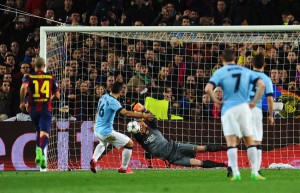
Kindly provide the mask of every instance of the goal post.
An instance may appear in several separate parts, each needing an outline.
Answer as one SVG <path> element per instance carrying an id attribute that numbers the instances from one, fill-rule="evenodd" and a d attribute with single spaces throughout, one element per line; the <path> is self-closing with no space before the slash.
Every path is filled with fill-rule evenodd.
<path id="1" fill-rule="evenodd" d="M 300 87 L 300 66 L 299 58 L 300 54 L 300 26 L 203 26 L 183 27 L 179 26 L 165 27 L 154 26 L 130 27 L 121 26 L 115 27 L 61 26 L 40 28 L 40 56 L 47 60 L 47 70 L 54 75 L 60 85 L 61 93 L 61 101 L 54 101 L 53 120 L 48 149 L 48 168 L 54 170 L 81 169 L 88 169 L 90 159 L 97 141 L 93 135 L 92 125 L 97 106 L 97 102 L 104 90 L 109 90 L 110 80 L 124 82 L 127 86 L 126 96 L 121 97 L 120 101 L 125 108 L 130 110 L 135 102 L 140 102 L 149 107 L 159 119 L 158 125 L 166 139 L 188 143 L 226 145 L 220 121 L 220 113 L 211 102 L 204 100 L 204 87 L 215 70 L 221 67 L 220 54 L 224 48 L 230 47 L 235 50 L 238 64 L 250 68 L 253 56 L 261 51 L 266 57 L 265 73 L 272 78 L 275 84 L 274 100 L 275 127 L 268 125 L 265 112 L 264 116 L 263 161 L 262 165 L 265 169 L 272 163 L 285 163 L 300 167 L 300 136 L 299 132 L 300 104 L 300 92 L 292 86 Z M 136 142 L 130 164 L 131 168 L 166 168 L 165 163 L 146 154 L 142 148 Z M 107 169 L 118 168 L 121 162 L 121 155 L 120 151 L 109 146 L 99 162 L 99 168 Z M 116 115 L 114 129 L 131 137 L 134 137 L 126 131 L 126 124 L 132 120 Z M 197 154 L 198 159 L 210 159 L 216 161 L 227 161 L 226 152 Z M 247 157 L 243 145 L 241 145 L 239 163 L 241 167 L 249 167 Z"/>

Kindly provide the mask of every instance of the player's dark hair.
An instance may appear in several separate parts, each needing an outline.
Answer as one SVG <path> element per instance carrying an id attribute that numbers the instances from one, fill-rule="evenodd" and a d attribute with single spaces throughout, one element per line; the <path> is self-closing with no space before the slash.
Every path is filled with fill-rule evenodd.
<path id="1" fill-rule="evenodd" d="M 264 66 L 265 61 L 264 59 L 264 55 L 260 53 L 256 55 L 253 57 L 253 66 L 260 69 Z"/>
<path id="2" fill-rule="evenodd" d="M 123 88 L 124 83 L 120 82 L 115 82 L 112 87 L 111 92 L 115 94 L 117 94 L 121 92 Z"/>
<path id="3" fill-rule="evenodd" d="M 40 57 L 36 57 L 35 60 L 35 67 L 39 69 L 41 69 L 45 64 L 45 60 L 44 59 Z"/>
<path id="4" fill-rule="evenodd" d="M 225 63 L 226 62 L 231 62 L 235 60 L 235 54 L 234 50 L 230 48 L 226 48 L 222 53 L 222 57 Z"/>

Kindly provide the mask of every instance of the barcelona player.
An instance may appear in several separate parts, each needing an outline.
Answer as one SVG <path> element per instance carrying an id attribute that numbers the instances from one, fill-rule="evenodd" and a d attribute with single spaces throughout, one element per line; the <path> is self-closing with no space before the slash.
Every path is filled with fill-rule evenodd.
<path id="1" fill-rule="evenodd" d="M 46 157 L 46 148 L 48 144 L 51 125 L 52 115 L 52 99 L 59 99 L 60 95 L 58 85 L 53 75 L 44 72 L 46 64 L 44 59 L 38 56 L 35 60 L 35 72 L 32 74 L 28 74 L 24 76 L 22 84 L 20 91 L 20 108 L 23 112 L 25 108 L 25 104 L 24 100 L 28 91 L 29 102 L 28 100 L 28 109 L 29 113 L 35 127 L 36 133 L 36 152 L 35 163 L 43 169 L 47 168 Z"/>

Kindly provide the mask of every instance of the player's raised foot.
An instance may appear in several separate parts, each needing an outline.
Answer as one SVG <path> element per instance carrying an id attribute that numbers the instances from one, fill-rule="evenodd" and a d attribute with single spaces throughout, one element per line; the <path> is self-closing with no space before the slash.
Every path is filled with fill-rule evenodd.
<path id="1" fill-rule="evenodd" d="M 96 170 L 96 161 L 93 159 L 91 159 L 90 164 L 90 170 L 94 173 L 98 172 Z"/>
<path id="2" fill-rule="evenodd" d="M 233 176 L 230 180 L 231 182 L 240 181 L 241 181 L 241 176 L 240 175 L 237 175 Z"/>
<path id="3" fill-rule="evenodd" d="M 227 169 L 227 177 L 232 177 L 233 175 L 232 168 L 229 166 Z"/>
<path id="4" fill-rule="evenodd" d="M 41 166 L 42 154 L 42 149 L 40 147 L 36 147 L 36 153 L 35 162 L 37 166 Z"/>
<path id="5" fill-rule="evenodd" d="M 262 181 L 266 180 L 266 178 L 260 175 L 251 174 L 251 179 L 255 181 Z"/>
<path id="6" fill-rule="evenodd" d="M 131 174 L 134 172 L 128 167 L 125 171 L 121 166 L 118 170 L 118 173 L 126 173 Z"/>
<path id="7" fill-rule="evenodd" d="M 43 169 L 47 168 L 46 159 L 44 155 L 42 155 L 41 162 L 40 168 L 41 167 Z"/>

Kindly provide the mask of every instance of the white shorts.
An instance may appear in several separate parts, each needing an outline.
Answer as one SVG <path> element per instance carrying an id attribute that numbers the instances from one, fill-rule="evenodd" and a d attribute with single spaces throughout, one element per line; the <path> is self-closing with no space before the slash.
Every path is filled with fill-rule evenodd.
<path id="1" fill-rule="evenodd" d="M 262 123 L 263 119 L 262 114 L 262 110 L 260 108 L 256 107 L 252 109 L 252 121 L 253 135 L 254 141 L 262 141 L 263 133 L 263 125 Z"/>
<path id="2" fill-rule="evenodd" d="M 111 144 L 118 149 L 119 149 L 127 144 L 130 140 L 130 138 L 124 134 L 117 132 L 113 130 L 109 135 L 105 136 L 99 134 L 95 132 L 94 134 L 96 137 L 100 142 L 100 143 L 106 147 L 109 144 Z"/>
<path id="3" fill-rule="evenodd" d="M 224 115 L 221 116 L 222 126 L 223 124 L 223 130 L 224 136 L 227 136 L 234 135 L 240 138 L 245 137 L 247 137 L 253 135 L 252 122 L 252 115 L 251 110 L 248 103 L 244 103 L 237 106 L 233 107 L 226 111 Z"/>

